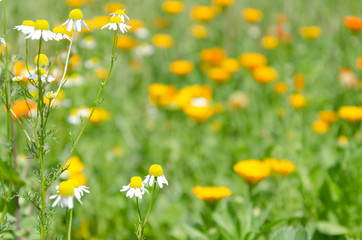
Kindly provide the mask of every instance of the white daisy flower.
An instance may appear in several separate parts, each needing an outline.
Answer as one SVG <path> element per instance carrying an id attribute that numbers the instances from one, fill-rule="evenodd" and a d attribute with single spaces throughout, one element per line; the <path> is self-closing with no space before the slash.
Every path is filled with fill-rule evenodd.
<path id="1" fill-rule="evenodd" d="M 49 99 L 55 99 L 56 95 L 57 94 L 52 91 L 49 92 L 48 92 L 44 95 Z"/>
<path id="2" fill-rule="evenodd" d="M 136 47 L 134 51 L 135 51 L 135 55 L 139 57 L 147 56 L 151 56 L 154 52 L 154 47 L 151 45 L 147 43 L 142 43 Z"/>
<path id="3" fill-rule="evenodd" d="M 12 78 L 12 81 L 15 82 L 19 82 L 23 81 L 24 77 L 25 76 L 20 75 L 22 76 L 16 76 Z"/>
<path id="4" fill-rule="evenodd" d="M 109 14 L 113 17 L 120 17 L 122 20 L 122 22 L 125 22 L 126 19 L 129 20 L 129 17 L 125 14 L 124 10 L 125 11 L 125 9 L 123 10 L 119 9 L 113 13 Z"/>
<path id="5" fill-rule="evenodd" d="M 163 188 L 163 184 L 169 185 L 168 184 L 168 182 L 166 178 L 163 174 L 163 170 L 161 166 L 157 164 L 153 164 L 149 169 L 149 176 L 148 174 L 143 182 L 143 184 L 146 186 L 154 186 L 152 185 L 156 182 L 159 186 L 161 188 Z"/>
<path id="6" fill-rule="evenodd" d="M 144 186 L 141 177 L 136 176 L 131 178 L 130 184 L 122 187 L 121 192 L 127 191 L 126 196 L 126 197 L 133 198 L 134 196 L 140 199 L 142 199 L 143 194 L 148 193 L 148 190 L 144 188 Z"/>
<path id="7" fill-rule="evenodd" d="M 122 19 L 121 18 L 117 16 L 114 16 L 110 18 L 109 23 L 108 23 L 100 29 L 108 28 L 110 30 L 114 30 L 114 31 L 119 29 L 122 33 L 124 33 L 128 31 L 131 27 L 123 23 Z"/>
<path id="8" fill-rule="evenodd" d="M 3 46 L 4 44 L 5 48 L 7 44 L 5 40 L 5 39 L 0 37 L 0 40 Z"/>
<path id="9" fill-rule="evenodd" d="M 53 30 L 54 35 L 55 33 L 55 38 L 53 38 L 57 41 L 61 41 L 60 40 L 66 39 L 70 41 L 73 39 L 65 33 L 65 29 L 61 27 L 54 27 Z"/>
<path id="10" fill-rule="evenodd" d="M 36 70 L 34 74 L 30 75 L 27 76 L 28 79 L 34 80 L 34 81 L 38 79 L 39 76 L 41 80 L 43 82 L 47 82 L 49 83 L 54 81 L 55 79 L 55 77 L 51 75 L 48 75 L 47 71 L 45 69 L 41 68 L 37 69 L 39 70 Z"/>
<path id="11" fill-rule="evenodd" d="M 81 41 L 80 47 L 90 49 L 94 49 L 97 45 L 96 41 L 92 36 L 88 36 L 83 39 Z"/>
<path id="12" fill-rule="evenodd" d="M 66 29 L 67 31 L 71 31 L 73 27 L 75 31 L 81 32 L 83 28 L 84 27 L 88 29 L 88 26 L 83 19 L 83 14 L 81 10 L 79 9 L 74 9 L 70 12 L 68 20 L 61 25 L 61 26 L 65 25 L 67 26 Z"/>
<path id="13" fill-rule="evenodd" d="M 57 194 L 53 195 L 48 198 L 52 199 L 56 199 L 55 200 L 52 205 L 52 207 L 59 205 L 62 207 L 66 207 L 70 209 L 74 207 L 73 199 L 74 195 L 78 201 L 82 204 L 81 198 L 84 194 L 85 191 L 85 193 L 89 193 L 88 187 L 84 186 L 79 186 L 78 180 L 70 179 L 69 180 L 63 181 L 58 185 L 60 186 L 56 186 Z"/>
<path id="14" fill-rule="evenodd" d="M 22 23 L 22 25 L 18 25 L 13 28 L 15 29 L 22 32 L 24 34 L 29 34 L 35 31 L 35 27 L 34 29 L 35 23 L 33 21 L 29 20 L 24 20 Z"/>
<path id="15" fill-rule="evenodd" d="M 49 30 L 49 23 L 45 20 L 37 20 L 35 23 L 34 27 L 34 31 L 29 33 L 28 34 L 25 39 L 27 39 L 29 38 L 33 40 L 39 40 L 41 37 L 44 41 L 53 40 L 55 37 L 54 33 Z"/>
<path id="16" fill-rule="evenodd" d="M 76 185 L 74 189 L 74 195 L 79 202 L 79 203 L 83 204 L 81 200 L 81 197 L 83 197 L 84 193 L 90 193 L 89 188 L 89 187 Z M 72 180 L 71 178 L 70 180 Z"/>

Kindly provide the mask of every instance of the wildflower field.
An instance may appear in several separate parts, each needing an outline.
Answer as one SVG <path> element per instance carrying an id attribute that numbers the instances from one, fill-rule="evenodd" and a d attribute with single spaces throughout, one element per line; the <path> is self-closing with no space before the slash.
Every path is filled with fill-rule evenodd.
<path id="1" fill-rule="evenodd" d="M 184 1 L 178 0 L 126 0 L 119 2 L 104 0 L 0 0 L 0 100 L 0 239 L 37 240 L 69 239 L 80 240 L 163 239 L 218 240 L 362 240 L 362 91 L 362 0 L 328 1 L 277 0 L 271 1 L 233 0 Z"/>

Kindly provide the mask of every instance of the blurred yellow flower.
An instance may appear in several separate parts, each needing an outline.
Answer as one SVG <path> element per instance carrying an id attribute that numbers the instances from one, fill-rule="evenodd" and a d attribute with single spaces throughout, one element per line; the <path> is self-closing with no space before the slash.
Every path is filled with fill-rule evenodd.
<path id="1" fill-rule="evenodd" d="M 214 112 L 214 108 L 211 106 L 195 106 L 190 104 L 183 108 L 183 110 L 185 114 L 196 122 L 198 123 L 203 122 L 207 120 L 213 116 Z"/>
<path id="2" fill-rule="evenodd" d="M 84 164 L 81 162 L 79 157 L 75 156 L 74 156 L 70 158 L 65 165 L 66 166 L 68 167 L 67 170 L 69 173 L 70 174 L 76 174 L 81 172 L 84 168 Z"/>
<path id="3" fill-rule="evenodd" d="M 322 32 L 321 33 L 321 28 L 317 26 L 305 26 L 300 28 L 300 34 L 303 38 L 310 39 L 314 39 L 319 38 Z"/>
<path id="4" fill-rule="evenodd" d="M 167 34 L 155 34 L 152 38 L 152 42 L 155 47 L 160 48 L 170 48 L 173 44 L 173 40 L 171 36 Z"/>
<path id="5" fill-rule="evenodd" d="M 259 66 L 263 66 L 266 65 L 267 61 L 266 57 L 264 55 L 257 53 L 245 53 L 241 55 L 240 54 L 240 59 L 241 65 L 248 69 L 251 69 Z"/>
<path id="6" fill-rule="evenodd" d="M 261 20 L 263 16 L 262 12 L 260 10 L 253 8 L 247 8 L 243 10 L 242 13 L 241 13 L 245 20 L 249 21 L 250 22 L 255 23 L 261 21 Z"/>
<path id="7" fill-rule="evenodd" d="M 175 61 L 170 64 L 169 68 L 171 72 L 177 75 L 181 76 L 185 76 L 193 71 L 194 67 L 194 64 L 190 61 L 182 60 L 178 60 L 180 61 Z"/>
<path id="8" fill-rule="evenodd" d="M 207 22 L 214 18 L 215 14 L 215 10 L 211 7 L 207 6 L 196 6 L 191 9 L 191 17 L 195 20 L 205 22 Z"/>
<path id="9" fill-rule="evenodd" d="M 177 14 L 182 12 L 184 8 L 184 3 L 181 1 L 168 0 L 164 2 L 163 1 L 162 7 L 163 11 L 170 14 Z"/>
<path id="10" fill-rule="evenodd" d="M 214 48 L 203 49 L 200 54 L 201 60 L 206 63 L 213 65 L 218 65 L 224 60 L 226 55 L 224 50 L 222 48 L 216 47 Z"/>
<path id="11" fill-rule="evenodd" d="M 231 58 L 228 58 L 224 59 L 221 63 L 221 67 L 230 73 L 234 73 L 238 71 L 239 69 L 239 61 L 237 59 Z"/>
<path id="12" fill-rule="evenodd" d="M 206 37 L 207 35 L 207 31 L 206 27 L 200 24 L 196 24 L 198 25 L 193 25 L 191 30 L 192 34 L 195 38 L 197 38 L 201 39 Z"/>
<path id="13" fill-rule="evenodd" d="M 103 67 L 98 67 L 96 70 L 95 75 L 96 73 L 96 77 L 102 80 L 105 80 L 106 79 L 108 74 L 108 70 Z"/>
<path id="14" fill-rule="evenodd" d="M 269 49 L 273 49 L 278 47 L 279 43 L 279 42 L 278 38 L 277 38 L 273 36 L 265 36 L 261 39 L 261 43 L 264 48 Z"/>
<path id="15" fill-rule="evenodd" d="M 240 161 L 234 165 L 234 171 L 240 175 L 245 180 L 251 184 L 256 184 L 266 178 L 270 175 L 270 169 L 268 165 L 263 162 L 259 160 L 251 159 L 247 160 Z"/>
<path id="16" fill-rule="evenodd" d="M 81 172 L 77 172 L 79 173 L 71 174 L 70 173 L 70 178 L 68 179 L 76 180 L 79 184 L 81 186 L 86 185 L 87 181 L 87 179 L 85 175 Z"/>
<path id="17" fill-rule="evenodd" d="M 177 91 L 175 87 L 170 85 L 166 85 L 158 83 L 154 83 L 149 86 L 148 90 L 150 97 L 150 102 L 160 107 L 164 107 L 168 105 L 173 101 Z"/>
<path id="18" fill-rule="evenodd" d="M 85 3 L 85 1 L 83 0 L 66 0 L 66 4 L 70 7 L 80 7 L 84 5 Z"/>
<path id="19" fill-rule="evenodd" d="M 253 78 L 258 82 L 262 84 L 267 84 L 273 81 L 277 76 L 277 72 L 273 68 L 266 66 L 258 66 L 260 67 L 256 67 L 253 71 Z"/>
<path id="20" fill-rule="evenodd" d="M 165 18 L 161 16 L 158 16 L 153 19 L 153 23 L 155 27 L 160 29 L 164 29 L 168 27 L 169 27 L 169 23 L 168 22 Z"/>
<path id="21" fill-rule="evenodd" d="M 319 114 L 320 119 L 326 122 L 331 124 L 332 123 L 336 122 L 338 119 L 338 117 L 336 113 L 332 111 L 323 110 L 325 111 L 320 111 Z"/>
<path id="22" fill-rule="evenodd" d="M 294 173 L 295 167 L 294 163 L 286 159 L 283 160 L 280 160 L 279 163 L 279 172 L 282 177 L 284 177 L 292 173 L 293 171 Z"/>
<path id="23" fill-rule="evenodd" d="M 123 148 L 121 146 L 117 145 L 113 147 L 112 146 L 112 151 L 113 155 L 118 156 L 122 156 L 124 152 Z"/>
<path id="24" fill-rule="evenodd" d="M 295 108 L 295 109 L 299 109 L 303 108 L 307 105 L 307 101 L 303 95 L 301 94 L 295 93 L 297 94 L 292 94 L 290 97 L 290 102 L 291 106 Z"/>
<path id="25" fill-rule="evenodd" d="M 338 144 L 339 146 L 344 147 L 348 146 L 349 141 L 347 137 L 343 135 L 342 135 L 338 137 Z"/>
<path id="26" fill-rule="evenodd" d="M 269 167 L 271 171 L 275 173 L 279 173 L 280 169 L 279 161 L 275 158 L 266 158 L 263 160 L 264 164 L 265 164 Z"/>
<path id="27" fill-rule="evenodd" d="M 128 24 L 131 28 L 128 30 L 131 32 L 136 32 L 138 29 L 143 28 L 145 27 L 144 22 L 141 20 L 135 19 L 131 19 L 127 21 L 127 26 Z"/>
<path id="28" fill-rule="evenodd" d="M 305 87 L 305 79 L 303 75 L 299 73 L 298 73 L 294 75 L 294 87 L 296 91 L 303 91 Z"/>
<path id="29" fill-rule="evenodd" d="M 107 3 L 104 7 L 104 9 L 107 14 L 110 14 L 115 12 L 120 9 L 125 9 L 125 6 L 123 4 L 119 3 L 111 2 L 112 3 Z"/>
<path id="30" fill-rule="evenodd" d="M 206 101 L 211 101 L 212 99 L 212 89 L 210 86 L 206 85 L 203 86 L 199 85 L 192 85 L 183 88 L 179 91 L 175 97 L 175 103 L 176 103 L 178 107 L 182 109 L 191 104 L 192 99 L 202 98 L 208 100 Z"/>
<path id="31" fill-rule="evenodd" d="M 326 122 L 322 120 L 318 119 L 313 122 L 312 127 L 313 131 L 320 134 L 321 133 L 325 133 L 329 131 L 329 124 Z"/>
<path id="32" fill-rule="evenodd" d="M 214 83 L 221 84 L 225 83 L 231 80 L 231 74 L 223 68 L 221 67 L 213 67 L 208 70 L 208 76 L 212 82 L 213 81 Z"/>
<path id="33" fill-rule="evenodd" d="M 234 0 L 213 0 L 213 5 L 215 5 L 217 7 L 221 8 L 225 8 L 233 4 L 234 2 Z"/>
<path id="34" fill-rule="evenodd" d="M 110 119 L 110 115 L 109 112 L 102 108 L 96 108 L 93 113 L 92 117 L 90 118 L 90 122 L 94 124 L 97 124 L 102 122 L 107 121 Z"/>
<path id="35" fill-rule="evenodd" d="M 221 122 L 219 121 L 215 121 L 217 120 L 211 122 L 211 129 L 215 132 L 219 132 L 221 130 L 223 126 Z"/>
<path id="36" fill-rule="evenodd" d="M 214 202 L 223 198 L 230 196 L 232 193 L 230 189 L 226 187 L 209 187 L 195 186 L 192 191 L 194 195 L 198 198 L 207 202 Z"/>
<path id="37" fill-rule="evenodd" d="M 356 106 L 341 106 L 338 112 L 339 117 L 345 120 L 350 122 L 354 122 L 361 121 L 362 119 L 362 107 Z"/>
<path id="38" fill-rule="evenodd" d="M 282 82 L 277 82 L 274 86 L 274 92 L 278 93 L 279 94 L 283 94 L 287 92 L 288 91 L 288 87 L 287 87 L 286 83 Z"/>
<path id="39" fill-rule="evenodd" d="M 122 36 L 118 36 L 117 45 L 118 48 L 121 49 L 127 50 L 131 50 L 135 48 L 137 44 L 137 41 L 133 38 L 129 36 L 125 35 L 120 35 Z"/>

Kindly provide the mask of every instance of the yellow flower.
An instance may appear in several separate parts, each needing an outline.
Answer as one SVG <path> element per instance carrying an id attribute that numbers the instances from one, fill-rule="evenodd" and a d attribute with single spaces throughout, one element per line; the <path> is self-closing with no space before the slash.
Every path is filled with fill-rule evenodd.
<path id="1" fill-rule="evenodd" d="M 85 3 L 85 1 L 83 0 L 66 0 L 66 4 L 70 7 L 80 7 L 84 5 Z"/>
<path id="2" fill-rule="evenodd" d="M 190 104 L 191 105 L 185 106 L 183 110 L 186 115 L 191 118 L 196 122 L 198 123 L 203 122 L 207 120 L 213 116 L 214 112 L 214 108 L 211 106 L 194 106 Z"/>
<path id="3" fill-rule="evenodd" d="M 223 126 L 221 122 L 219 121 L 215 121 L 217 120 L 211 122 L 211 129 L 215 132 L 219 132 L 221 130 Z"/>
<path id="4" fill-rule="evenodd" d="M 296 91 L 303 91 L 305 87 L 305 79 L 303 75 L 298 73 L 294 75 L 294 86 Z"/>
<path id="5" fill-rule="evenodd" d="M 343 106 L 339 109 L 338 113 L 339 117 L 345 120 L 350 122 L 354 122 L 361 121 L 362 119 L 362 107 L 354 106 Z"/>
<path id="6" fill-rule="evenodd" d="M 280 160 L 279 163 L 279 172 L 282 177 L 284 177 L 292 173 L 293 171 L 294 173 L 295 167 L 294 163 L 286 159 L 283 160 Z"/>
<path id="7" fill-rule="evenodd" d="M 307 105 L 307 101 L 303 95 L 298 93 L 296 94 L 292 94 L 290 97 L 290 102 L 291 106 L 295 108 L 296 109 L 300 109 L 306 106 Z"/>
<path id="8" fill-rule="evenodd" d="M 200 24 L 196 24 L 198 25 L 193 25 L 191 31 L 192 31 L 192 35 L 196 38 L 201 39 L 205 38 L 207 35 L 207 31 L 206 27 Z"/>
<path id="9" fill-rule="evenodd" d="M 106 70 L 104 67 L 99 67 L 98 69 L 97 67 L 95 74 L 96 72 L 96 77 L 102 80 L 105 80 L 108 74 L 107 68 Z"/>
<path id="10" fill-rule="evenodd" d="M 210 48 L 202 50 L 200 54 L 201 60 L 206 63 L 213 65 L 219 65 L 225 58 L 225 51 L 221 48 L 216 47 L 214 48 Z"/>
<path id="11" fill-rule="evenodd" d="M 81 172 L 84 168 L 84 164 L 81 162 L 79 157 L 75 156 L 72 156 L 67 162 L 65 166 L 69 166 L 67 170 L 69 173 L 70 174 L 76 174 Z"/>
<path id="12" fill-rule="evenodd" d="M 261 39 L 261 43 L 264 48 L 269 49 L 273 49 L 278 47 L 279 43 L 279 42 L 278 38 L 277 38 L 273 36 L 265 36 Z"/>
<path id="13" fill-rule="evenodd" d="M 320 134 L 321 133 L 325 133 L 329 131 L 329 126 L 328 122 L 322 121 L 324 120 L 322 120 L 317 119 L 319 120 L 314 121 L 312 125 L 312 127 L 315 132 Z"/>
<path id="14" fill-rule="evenodd" d="M 131 32 L 136 32 L 138 29 L 143 28 L 145 27 L 144 22 L 141 20 L 136 19 L 132 19 L 127 21 L 127 26 L 128 24 L 131 28 L 128 30 Z"/>
<path id="15" fill-rule="evenodd" d="M 288 87 L 287 87 L 286 83 L 282 82 L 277 82 L 274 86 L 274 92 L 278 93 L 279 94 L 283 94 L 287 92 L 288 91 Z"/>
<path id="16" fill-rule="evenodd" d="M 246 20 L 250 22 L 255 23 L 261 21 L 261 20 L 263 16 L 262 12 L 260 10 L 252 8 L 247 8 L 242 11 L 242 15 L 244 18 Z"/>
<path id="17" fill-rule="evenodd" d="M 221 63 L 222 68 L 229 72 L 230 73 L 234 73 L 238 71 L 239 69 L 239 63 L 237 59 L 231 58 L 228 58 L 224 59 Z"/>
<path id="18" fill-rule="evenodd" d="M 247 107 L 249 102 L 249 100 L 247 96 L 244 93 L 240 92 L 235 92 L 228 98 L 227 103 L 229 108 L 234 110 L 243 109 Z"/>
<path id="19" fill-rule="evenodd" d="M 270 175 L 270 169 L 268 165 L 259 160 L 251 159 L 247 160 L 240 161 L 234 165 L 234 171 L 237 173 L 248 182 L 252 184 L 256 184 L 266 178 Z"/>
<path id="20" fill-rule="evenodd" d="M 173 40 L 171 36 L 167 34 L 157 34 L 152 37 L 152 42 L 155 47 L 160 48 L 170 48 L 173 44 Z"/>
<path id="21" fill-rule="evenodd" d="M 225 8 L 233 4 L 234 2 L 234 0 L 213 0 L 213 4 L 217 7 L 221 8 Z"/>
<path id="22" fill-rule="evenodd" d="M 182 1 L 178 1 L 168 0 L 164 2 L 163 1 L 162 7 L 163 11 L 170 14 L 177 14 L 182 12 L 184 8 L 184 3 Z"/>
<path id="23" fill-rule="evenodd" d="M 203 98 L 209 101 L 213 100 L 212 99 L 212 89 L 210 86 L 206 85 L 202 86 L 198 85 L 193 85 L 185 87 L 179 91 L 175 97 L 175 102 L 179 108 L 183 109 L 184 108 L 191 104 L 192 99 L 199 98 Z"/>
<path id="24" fill-rule="evenodd" d="M 94 124 L 96 124 L 109 120 L 110 116 L 109 112 L 102 108 L 96 108 L 93 113 L 92 117 L 90 118 L 90 122 Z"/>
<path id="25" fill-rule="evenodd" d="M 149 86 L 148 90 L 150 97 L 150 102 L 160 107 L 164 107 L 168 105 L 173 101 L 177 91 L 175 87 L 170 85 L 166 85 L 158 83 L 154 83 Z"/>
<path id="26" fill-rule="evenodd" d="M 107 3 L 104 8 L 105 12 L 108 14 L 114 13 L 115 12 L 119 9 L 125 9 L 125 6 L 123 4 L 119 3 L 115 3 L 111 2 L 113 3 Z"/>
<path id="27" fill-rule="evenodd" d="M 230 189 L 226 187 L 209 187 L 195 186 L 192 191 L 194 195 L 198 198 L 207 202 L 214 202 L 223 198 L 230 196 L 232 193 Z"/>
<path id="28" fill-rule="evenodd" d="M 262 84 L 267 84 L 271 82 L 277 77 L 277 73 L 273 68 L 266 66 L 258 66 L 260 67 L 256 67 L 253 71 L 253 78 L 258 82 Z"/>
<path id="29" fill-rule="evenodd" d="M 221 67 L 213 67 L 208 70 L 208 76 L 212 82 L 213 81 L 214 83 L 221 84 L 225 83 L 231 80 L 231 74 L 223 68 Z"/>
<path id="30" fill-rule="evenodd" d="M 137 41 L 133 38 L 129 36 L 125 35 L 120 35 L 122 36 L 118 36 L 117 45 L 118 48 L 121 49 L 127 50 L 131 50 L 135 48 L 137 44 Z"/>
<path id="31" fill-rule="evenodd" d="M 280 169 L 279 161 L 275 158 L 265 158 L 263 162 L 269 167 L 271 171 L 275 173 L 279 173 Z"/>
<path id="32" fill-rule="evenodd" d="M 122 156 L 124 151 L 123 148 L 117 145 L 112 148 L 112 153 L 116 156 Z"/>
<path id="33" fill-rule="evenodd" d="M 215 14 L 215 12 L 213 8 L 208 6 L 195 6 L 191 11 L 191 17 L 196 20 L 199 21 L 207 22 L 214 18 Z"/>
<path id="34" fill-rule="evenodd" d="M 338 137 L 338 144 L 339 146 L 344 147 L 348 146 L 349 141 L 347 137 L 343 135 L 342 135 Z"/>
<path id="35" fill-rule="evenodd" d="M 336 122 L 338 119 L 338 117 L 336 113 L 332 111 L 323 110 L 325 111 L 319 111 L 319 116 L 321 119 L 322 120 L 326 122 L 331 124 L 332 123 Z"/>
<path id="36" fill-rule="evenodd" d="M 267 61 L 266 57 L 265 56 L 258 53 L 245 53 L 241 55 L 240 54 L 240 59 L 241 65 L 248 69 L 253 69 L 253 68 L 266 65 Z"/>
<path id="37" fill-rule="evenodd" d="M 39 54 L 41 55 L 37 55 L 34 60 L 34 63 L 36 67 L 39 63 L 39 66 L 47 66 L 49 65 L 49 61 L 48 57 L 44 54 Z"/>
<path id="38" fill-rule="evenodd" d="M 310 39 L 314 39 L 319 38 L 321 34 L 321 30 L 320 27 L 316 26 L 305 26 L 300 28 L 300 34 L 303 38 Z"/>
<path id="39" fill-rule="evenodd" d="M 188 74 L 193 71 L 194 67 L 194 65 L 191 61 L 179 60 L 180 61 L 175 61 L 171 63 L 169 67 L 171 72 L 175 74 L 180 76 L 184 76 Z"/>
<path id="40" fill-rule="evenodd" d="M 87 179 L 85 175 L 83 173 L 79 172 L 78 173 L 70 174 L 70 176 L 69 180 L 76 180 L 80 186 L 82 186 L 86 185 L 87 181 Z"/>

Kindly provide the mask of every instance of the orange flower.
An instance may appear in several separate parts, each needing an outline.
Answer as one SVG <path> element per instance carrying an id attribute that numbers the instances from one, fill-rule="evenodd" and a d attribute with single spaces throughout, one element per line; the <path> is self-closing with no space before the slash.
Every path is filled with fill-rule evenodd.
<path id="1" fill-rule="evenodd" d="M 198 24 L 199 25 L 194 25 L 191 30 L 192 34 L 195 38 L 197 38 L 201 39 L 206 37 L 207 35 L 207 30 L 205 26 Z"/>
<path id="2" fill-rule="evenodd" d="M 152 38 L 152 42 L 155 47 L 162 48 L 170 48 L 173 44 L 173 40 L 171 36 L 167 34 L 155 34 Z"/>
<path id="3" fill-rule="evenodd" d="M 253 78 L 258 82 L 262 84 L 267 84 L 273 81 L 277 76 L 277 72 L 273 68 L 266 66 L 259 66 L 253 70 Z"/>
<path id="4" fill-rule="evenodd" d="M 329 124 L 326 122 L 322 120 L 315 120 L 312 125 L 312 129 L 315 130 L 313 131 L 319 134 L 328 132 L 329 130 Z"/>
<path id="5" fill-rule="evenodd" d="M 215 12 L 213 8 L 208 6 L 195 6 L 191 11 L 191 17 L 196 20 L 199 21 L 207 22 L 214 18 L 215 14 Z"/>
<path id="6" fill-rule="evenodd" d="M 338 117 L 336 113 L 332 111 L 323 110 L 325 111 L 320 111 L 319 114 L 320 119 L 328 123 L 333 123 L 337 121 L 338 119 Z"/>
<path id="7" fill-rule="evenodd" d="M 267 61 L 266 57 L 265 56 L 258 53 L 245 53 L 241 55 L 240 54 L 240 59 L 241 65 L 245 67 L 246 68 L 251 69 L 259 66 L 263 66 L 266 65 Z"/>
<path id="8" fill-rule="evenodd" d="M 137 44 L 137 41 L 133 38 L 129 36 L 125 35 L 120 35 L 122 36 L 118 36 L 117 45 L 118 48 L 121 49 L 127 50 L 131 50 L 135 48 Z"/>
<path id="9" fill-rule="evenodd" d="M 231 74 L 223 68 L 219 67 L 213 67 L 208 70 L 208 77 L 214 82 L 220 84 L 228 82 L 231 78 Z"/>
<path id="10" fill-rule="evenodd" d="M 149 86 L 148 90 L 150 97 L 150 102 L 158 106 L 163 107 L 167 106 L 168 105 L 172 102 L 177 91 L 175 87 L 170 85 L 166 85 L 158 83 L 154 83 Z"/>
<path id="11" fill-rule="evenodd" d="M 215 48 L 211 48 L 202 50 L 200 54 L 200 56 L 202 61 L 212 65 L 219 65 L 225 58 L 225 52 L 222 48 L 216 47 Z"/>
<path id="12" fill-rule="evenodd" d="M 346 27 L 353 31 L 357 31 L 362 30 L 362 19 L 358 17 L 354 16 L 346 16 L 344 19 L 344 23 Z"/>
<path id="13" fill-rule="evenodd" d="M 296 109 L 300 109 L 304 108 L 307 104 L 307 101 L 303 95 L 296 93 L 298 94 L 292 94 L 290 97 L 290 102 L 291 106 L 295 108 Z"/>
<path id="14" fill-rule="evenodd" d="M 225 8 L 229 6 L 234 3 L 234 0 L 213 0 L 213 4 L 217 7 L 221 8 Z"/>
<path id="15" fill-rule="evenodd" d="M 251 159 L 248 160 L 240 161 L 234 165 L 233 170 L 237 173 L 248 182 L 251 184 L 256 184 L 266 178 L 270 175 L 270 169 L 268 165 L 263 162 L 259 160 Z"/>
<path id="16" fill-rule="evenodd" d="M 279 93 L 277 94 L 282 94 L 287 92 L 288 91 L 288 87 L 287 86 L 284 82 L 277 82 L 274 86 L 274 92 Z"/>
<path id="17" fill-rule="evenodd" d="M 175 61 L 171 63 L 169 67 L 171 72 L 177 75 L 184 76 L 188 74 L 193 71 L 194 67 L 194 65 L 191 61 L 179 60 L 180 61 Z"/>
<path id="18" fill-rule="evenodd" d="M 362 70 L 362 57 L 360 57 L 357 59 L 357 63 L 356 63 L 358 68 L 361 70 Z"/>
<path id="19" fill-rule="evenodd" d="M 109 14 L 113 13 L 119 9 L 125 9 L 125 6 L 123 4 L 119 3 L 107 3 L 104 8 L 105 12 L 108 14 Z"/>
<path id="20" fill-rule="evenodd" d="M 207 202 L 213 202 L 229 196 L 231 195 L 231 190 L 226 187 L 207 187 L 195 186 L 192 191 L 196 197 Z"/>
<path id="21" fill-rule="evenodd" d="M 242 11 L 242 15 L 244 18 L 246 20 L 252 23 L 260 22 L 263 16 L 262 12 L 260 10 L 252 8 L 247 8 Z"/>
<path id="22" fill-rule="evenodd" d="M 239 69 L 239 63 L 237 59 L 231 58 L 228 58 L 224 59 L 221 63 L 222 68 L 223 68 L 230 73 L 234 73 L 238 71 Z"/>
<path id="23" fill-rule="evenodd" d="M 127 21 L 127 26 L 128 24 L 131 28 L 128 30 L 131 32 L 136 32 L 138 29 L 143 28 L 144 28 L 144 22 L 141 20 L 133 19 L 131 19 Z"/>
<path id="24" fill-rule="evenodd" d="M 13 112 L 11 115 L 12 119 L 15 120 L 16 120 L 16 118 L 20 119 L 24 116 L 28 117 L 30 113 L 30 111 L 36 109 L 36 105 L 34 102 L 30 101 L 21 100 L 17 100 L 12 104 L 11 109 Z M 16 117 L 12 114 L 14 113 L 16 116 Z"/>
<path id="25" fill-rule="evenodd" d="M 180 1 L 166 0 L 168 1 L 163 2 L 162 7 L 163 11 L 170 14 L 177 14 L 182 12 L 184 8 L 184 3 Z"/>
<path id="26" fill-rule="evenodd" d="M 298 73 L 294 75 L 294 86 L 296 91 L 303 91 L 305 87 L 305 79 L 303 75 Z"/>

